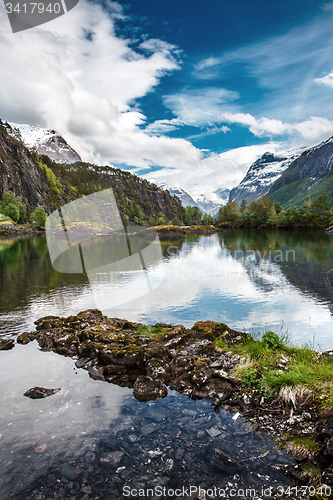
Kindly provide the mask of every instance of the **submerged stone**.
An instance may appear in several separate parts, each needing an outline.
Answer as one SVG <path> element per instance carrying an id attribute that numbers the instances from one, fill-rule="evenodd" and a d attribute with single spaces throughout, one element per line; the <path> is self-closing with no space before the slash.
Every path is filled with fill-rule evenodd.
<path id="1" fill-rule="evenodd" d="M 15 344 L 14 340 L 12 339 L 1 338 L 0 341 L 0 350 L 9 350 L 13 348 L 14 348 Z"/>
<path id="2" fill-rule="evenodd" d="M 39 399 L 47 397 L 55 394 L 61 390 L 61 388 L 51 389 L 44 388 L 40 387 L 35 387 L 30 389 L 24 393 L 24 396 L 28 397 L 32 399 Z"/>
<path id="3" fill-rule="evenodd" d="M 133 395 L 136 399 L 141 402 L 156 400 L 156 399 L 161 397 L 163 398 L 167 396 L 168 390 L 165 384 L 159 380 L 155 380 L 149 377 L 145 376 L 139 376 L 134 385 Z"/>

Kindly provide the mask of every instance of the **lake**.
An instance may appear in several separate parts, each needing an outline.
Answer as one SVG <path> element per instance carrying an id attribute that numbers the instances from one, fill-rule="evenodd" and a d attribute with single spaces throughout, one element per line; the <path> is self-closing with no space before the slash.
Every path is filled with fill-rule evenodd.
<path id="1" fill-rule="evenodd" d="M 141 404 L 132 397 L 132 390 L 90 379 L 87 372 L 76 368 L 73 360 L 53 353 L 40 351 L 35 341 L 25 346 L 17 345 L 11 351 L 1 351 L 0 438 L 0 499 L 29 499 L 68 498 L 73 500 L 133 498 L 140 488 L 168 488 L 170 493 L 178 488 L 192 487 L 229 489 L 254 487 L 258 493 L 268 485 L 287 485 L 291 482 L 273 467 L 293 462 L 268 437 L 255 432 L 241 417 L 223 410 L 217 415 L 207 401 L 195 401 L 169 390 L 167 398 Z M 150 292 L 135 299 L 115 306 L 102 300 L 106 290 L 124 290 L 131 285 L 135 272 L 117 272 L 110 276 L 100 276 L 96 284 L 84 274 L 61 274 L 51 267 L 45 235 L 0 239 L 0 335 L 13 336 L 34 328 L 35 319 L 49 314 L 65 316 L 102 305 L 108 315 L 151 324 L 162 322 L 191 326 L 198 320 L 213 320 L 260 335 L 267 329 L 289 333 L 292 342 L 299 344 L 309 343 L 319 349 L 332 349 L 333 267 L 333 238 L 321 231 L 227 230 L 210 236 L 191 236 L 162 240 L 162 258 L 147 270 L 148 275 L 163 277 L 163 281 Z M 24 392 L 34 386 L 61 388 L 60 392 L 46 399 L 32 400 L 23 396 Z M 218 449 L 238 464 L 228 469 L 216 456 Z M 163 498 L 176 498 L 165 490 Z"/>

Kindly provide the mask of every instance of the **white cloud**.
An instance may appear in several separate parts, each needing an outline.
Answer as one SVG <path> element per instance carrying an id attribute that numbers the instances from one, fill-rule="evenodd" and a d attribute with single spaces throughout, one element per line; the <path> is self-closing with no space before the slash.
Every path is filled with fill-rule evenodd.
<path id="1" fill-rule="evenodd" d="M 214 123 L 218 121 L 218 115 L 229 110 L 237 110 L 236 105 L 232 104 L 240 95 L 236 92 L 222 88 L 206 88 L 201 89 L 186 89 L 178 93 L 163 96 L 163 102 L 182 122 L 188 125 L 200 126 Z"/>
<path id="2" fill-rule="evenodd" d="M 145 131 L 146 133 L 159 135 L 160 134 L 164 134 L 177 129 L 185 125 L 183 121 L 179 118 L 174 118 L 169 120 L 167 119 L 161 120 L 157 120 L 152 123 L 148 124 L 146 128 L 145 127 Z"/>
<path id="3" fill-rule="evenodd" d="M 310 117 L 309 119 L 302 122 L 294 123 L 284 123 L 279 120 L 264 117 L 257 119 L 250 114 L 240 113 L 224 113 L 219 117 L 221 121 L 225 121 L 228 123 L 234 123 L 248 127 L 253 134 L 258 137 L 269 137 L 285 135 L 294 136 L 296 135 L 305 140 L 307 145 L 313 145 L 333 134 L 333 121 L 327 119 L 322 117 Z"/>
<path id="4" fill-rule="evenodd" d="M 314 79 L 314 82 L 320 84 L 327 85 L 325 86 L 333 87 L 333 71 L 330 72 L 330 73 L 321 78 Z M 333 3 L 332 6 L 333 8 Z"/>
<path id="5" fill-rule="evenodd" d="M 190 195 L 195 196 L 201 194 L 205 194 L 208 198 L 213 199 L 213 192 L 220 187 L 224 187 L 232 188 L 242 180 L 251 164 L 267 151 L 274 152 L 281 150 L 280 144 L 271 142 L 264 144 L 244 147 L 231 150 L 220 154 L 214 153 L 210 153 L 208 157 L 202 159 L 198 162 L 194 162 L 190 173 L 180 168 L 164 168 L 156 172 L 150 172 L 142 176 L 154 182 L 166 182 L 170 187 L 179 186 L 186 190 Z"/>
<path id="6" fill-rule="evenodd" d="M 190 168 L 193 162 L 201 160 L 202 152 L 185 140 L 166 137 L 151 137 L 140 129 L 146 118 L 135 105 L 134 101 L 152 91 L 166 73 L 179 69 L 178 48 L 164 41 L 152 39 L 141 42 L 140 53 L 128 47 L 131 41 L 116 37 L 114 29 L 114 17 L 122 16 L 120 5 L 109 1 L 104 10 L 100 5 L 81 0 L 77 7 L 64 16 L 40 27 L 14 34 L 3 34 L 7 16 L 0 17 L 0 51 L 2 74 L 2 91 L 0 95 L 1 116 L 5 119 L 19 123 L 24 123 L 56 129 L 81 155 L 85 160 L 100 163 L 114 162 L 131 164 L 141 167 L 149 167 L 154 164 L 170 167 L 176 164 L 183 168 Z"/>

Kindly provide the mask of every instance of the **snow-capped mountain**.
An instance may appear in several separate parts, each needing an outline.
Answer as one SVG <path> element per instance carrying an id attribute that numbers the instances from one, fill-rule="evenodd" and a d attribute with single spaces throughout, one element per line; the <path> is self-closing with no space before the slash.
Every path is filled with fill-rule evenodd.
<path id="1" fill-rule="evenodd" d="M 176 196 L 180 199 L 184 207 L 191 206 L 196 206 L 201 210 L 203 214 L 207 213 L 207 214 L 215 216 L 218 212 L 221 205 L 227 202 L 228 196 L 221 198 L 220 191 L 225 195 L 227 191 L 228 195 L 231 190 L 216 190 L 213 195 L 214 201 L 212 199 L 208 199 L 204 194 L 201 194 L 196 196 L 192 196 L 187 192 L 183 189 L 179 187 L 171 187 L 164 182 L 157 183 L 161 189 L 168 190 L 172 196 Z"/>
<path id="2" fill-rule="evenodd" d="M 196 203 L 199 207 L 202 212 L 211 215 L 215 216 L 218 212 L 219 209 L 221 205 L 221 203 L 217 203 L 211 200 L 212 199 L 207 199 L 205 195 L 201 194 L 196 197 L 195 198 Z"/>
<path id="3" fill-rule="evenodd" d="M 186 191 L 181 188 L 177 187 L 171 187 L 164 182 L 161 182 L 157 184 L 159 188 L 163 189 L 164 190 L 168 190 L 172 196 L 176 196 L 181 200 L 182 204 L 184 207 L 191 206 L 198 206 L 195 201 Z"/>
<path id="4" fill-rule="evenodd" d="M 264 155 L 253 163 L 250 167 L 242 181 L 234 188 L 230 191 L 230 201 L 234 200 L 240 204 L 243 199 L 244 199 L 248 202 L 255 200 L 268 193 L 271 187 L 274 183 L 297 157 L 303 152 L 305 148 L 293 149 L 283 152 L 276 155 L 269 152 L 264 153 Z"/>
<path id="5" fill-rule="evenodd" d="M 82 161 L 78 153 L 67 143 L 63 137 L 54 130 L 37 127 L 25 124 L 17 124 L 8 122 L 8 124 L 12 129 L 8 128 L 8 133 L 9 133 L 18 139 L 22 141 L 27 148 L 34 148 L 40 154 L 46 155 L 52 160 L 57 163 L 63 163 L 70 164 L 78 161 Z"/>

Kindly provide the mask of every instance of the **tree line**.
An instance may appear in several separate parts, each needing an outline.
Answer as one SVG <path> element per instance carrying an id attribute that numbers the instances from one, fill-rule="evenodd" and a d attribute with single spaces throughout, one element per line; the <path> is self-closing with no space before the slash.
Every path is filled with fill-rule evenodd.
<path id="1" fill-rule="evenodd" d="M 220 207 L 217 217 L 217 223 L 228 226 L 237 227 L 326 227 L 333 224 L 333 197 L 330 201 L 326 193 L 321 193 L 314 201 L 309 194 L 303 208 L 299 210 L 294 206 L 284 210 L 278 202 L 271 202 L 268 196 L 264 195 L 259 200 L 248 203 L 243 199 L 240 206 L 236 201 L 232 201 Z"/>

